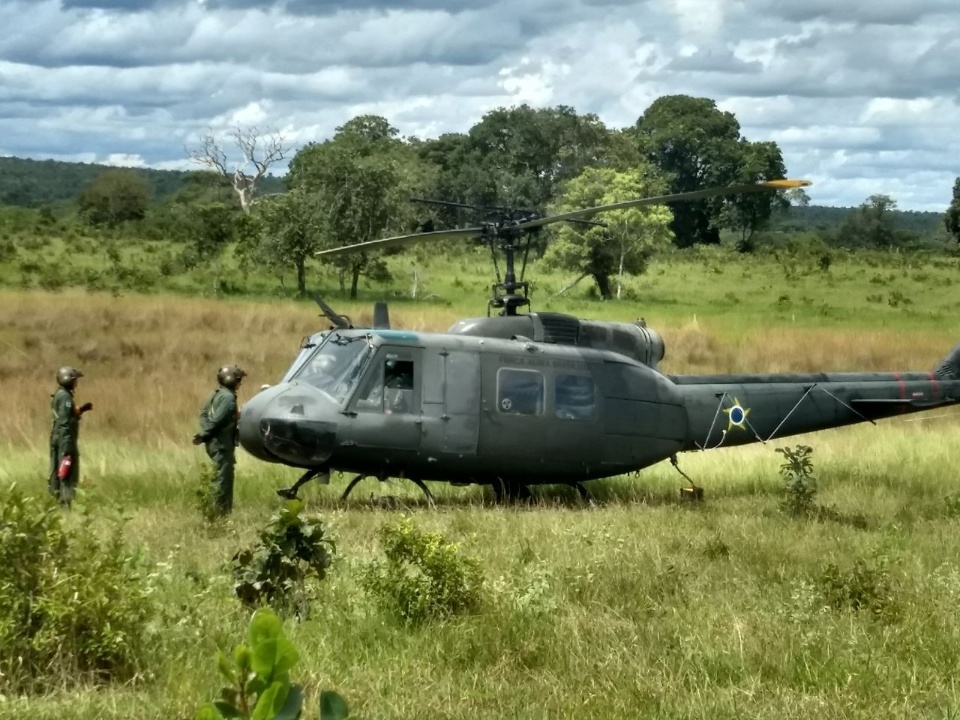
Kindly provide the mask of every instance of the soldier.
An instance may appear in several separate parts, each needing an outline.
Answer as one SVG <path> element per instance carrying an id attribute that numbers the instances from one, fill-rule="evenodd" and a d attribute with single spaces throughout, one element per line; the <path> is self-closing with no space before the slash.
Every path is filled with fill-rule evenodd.
<path id="1" fill-rule="evenodd" d="M 247 373 L 235 365 L 225 365 L 219 369 L 217 376 L 219 386 L 208 398 L 202 408 L 199 416 L 200 432 L 193 437 L 193 445 L 205 444 L 206 451 L 216 467 L 216 477 L 214 481 L 214 502 L 220 513 L 228 513 L 232 510 L 235 460 L 235 449 L 239 441 L 237 429 L 239 414 L 239 408 L 236 393 Z"/>
<path id="2" fill-rule="evenodd" d="M 52 423 L 50 442 L 50 464 L 49 491 L 65 508 L 71 505 L 79 478 L 79 468 L 80 462 L 78 442 L 79 419 L 94 406 L 89 401 L 78 408 L 75 403 L 74 397 L 77 381 L 84 374 L 78 369 L 66 366 L 57 370 L 56 377 L 59 386 L 51 397 Z"/>

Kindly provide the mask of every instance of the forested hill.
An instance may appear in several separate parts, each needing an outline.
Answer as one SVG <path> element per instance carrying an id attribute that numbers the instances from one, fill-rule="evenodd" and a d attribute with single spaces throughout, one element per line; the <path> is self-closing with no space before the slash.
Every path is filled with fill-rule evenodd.
<path id="1" fill-rule="evenodd" d="M 821 232 L 838 228 L 856 208 L 811 205 L 807 207 L 792 207 L 786 214 L 774 215 L 770 224 L 771 229 L 789 232 Z M 890 211 L 893 220 L 893 225 L 896 229 L 920 236 L 940 233 L 944 226 L 944 213 L 896 210 Z"/>
<path id="2" fill-rule="evenodd" d="M 0 204 L 34 207 L 74 200 L 90 182 L 105 171 L 116 168 L 108 165 L 48 160 L 35 160 L 12 157 L 0 157 Z M 161 200 L 177 193 L 190 171 L 162 170 L 143 168 L 126 168 L 145 179 L 151 187 L 154 200 Z M 279 192 L 285 189 L 283 178 L 268 176 L 262 181 L 261 188 L 263 192 Z"/>
<path id="3" fill-rule="evenodd" d="M 0 204 L 33 207 L 74 200 L 89 183 L 104 171 L 116 168 L 107 165 L 47 160 L 35 160 L 12 157 L 0 157 Z M 792 232 L 814 232 L 838 228 L 853 208 L 810 206 L 792 208 L 788 213 L 772 219 L 771 229 Z M 130 168 L 149 183 L 155 200 L 162 200 L 176 193 L 190 172 L 186 171 Z M 892 211 L 897 229 L 920 235 L 937 232 L 943 227 L 944 213 L 905 211 Z M 269 175 L 262 182 L 261 191 L 265 193 L 285 191 L 283 178 Z"/>

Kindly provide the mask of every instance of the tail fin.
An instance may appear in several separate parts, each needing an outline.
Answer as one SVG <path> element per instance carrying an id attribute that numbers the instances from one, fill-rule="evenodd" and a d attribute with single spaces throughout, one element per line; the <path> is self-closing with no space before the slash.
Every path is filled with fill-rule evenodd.
<path id="1" fill-rule="evenodd" d="M 387 303 L 383 301 L 378 301 L 374 303 L 373 318 L 373 327 L 376 329 L 390 329 L 389 312 Z"/>
<path id="2" fill-rule="evenodd" d="M 936 378 L 940 380 L 960 380 L 960 342 L 953 348 L 940 363 L 934 371 Z"/>

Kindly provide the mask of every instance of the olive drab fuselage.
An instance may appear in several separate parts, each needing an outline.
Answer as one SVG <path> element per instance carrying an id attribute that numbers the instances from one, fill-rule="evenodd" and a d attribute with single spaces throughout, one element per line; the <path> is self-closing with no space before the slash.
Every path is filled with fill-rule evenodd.
<path id="1" fill-rule="evenodd" d="M 959 345 L 936 372 L 784 375 L 668 376 L 655 369 L 664 349 L 655 332 L 622 324 L 583 321 L 576 341 L 539 326 L 536 317 L 529 335 L 515 333 L 520 318 L 491 318 L 460 322 L 448 333 L 418 333 L 394 330 L 334 329 L 312 337 L 280 383 L 259 392 L 241 409 L 240 443 L 257 458 L 301 468 L 328 468 L 371 475 L 488 484 L 503 480 L 527 484 L 576 482 L 636 471 L 684 451 L 756 442 L 955 403 L 960 396 L 960 373 L 941 369 L 960 358 Z M 395 409 L 384 379 L 398 368 L 410 375 L 402 410 Z"/>

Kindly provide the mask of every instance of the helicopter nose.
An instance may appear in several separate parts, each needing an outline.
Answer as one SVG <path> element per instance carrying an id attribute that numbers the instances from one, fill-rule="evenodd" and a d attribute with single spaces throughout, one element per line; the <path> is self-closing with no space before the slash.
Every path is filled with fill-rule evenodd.
<path id="1" fill-rule="evenodd" d="M 247 452 L 262 460 L 306 467 L 316 466 L 327 461 L 335 450 L 337 431 L 337 410 L 332 401 L 317 390 L 298 383 L 280 385 L 263 390 L 243 406 L 238 427 L 240 443 Z"/>

